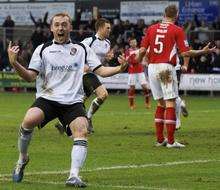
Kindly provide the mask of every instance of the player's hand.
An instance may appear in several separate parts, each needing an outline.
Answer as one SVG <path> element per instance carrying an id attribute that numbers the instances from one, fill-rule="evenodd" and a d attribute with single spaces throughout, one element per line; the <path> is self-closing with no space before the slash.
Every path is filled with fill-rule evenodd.
<path id="1" fill-rule="evenodd" d="M 108 51 L 105 57 L 106 60 L 109 61 L 113 59 L 114 57 L 114 53 L 112 48 L 109 52 Z"/>
<path id="2" fill-rule="evenodd" d="M 10 40 L 7 51 L 8 52 L 8 56 L 10 64 L 12 64 L 16 63 L 18 55 L 19 49 L 20 51 L 19 46 L 12 46 L 12 42 Z"/>
<path id="3" fill-rule="evenodd" d="M 139 54 L 145 54 L 146 53 L 146 49 L 143 47 L 142 46 L 139 50 Z"/>
<path id="4" fill-rule="evenodd" d="M 146 54 L 146 48 L 142 47 L 141 47 L 136 55 L 136 58 L 135 58 L 137 62 L 141 62 L 143 59 L 143 58 Z"/>
<path id="5" fill-rule="evenodd" d="M 188 68 L 188 66 L 186 65 L 182 65 L 181 68 L 182 72 L 185 73 L 187 72 Z"/>
<path id="6" fill-rule="evenodd" d="M 205 47 L 204 46 L 202 50 L 205 51 L 203 52 L 207 54 L 212 53 L 216 51 L 216 46 L 211 48 L 209 48 L 210 44 L 210 41 Z"/>
<path id="7" fill-rule="evenodd" d="M 124 55 L 125 54 L 121 55 L 118 57 L 118 61 L 120 65 L 120 72 L 121 72 L 125 71 L 128 66 L 128 63 Z"/>

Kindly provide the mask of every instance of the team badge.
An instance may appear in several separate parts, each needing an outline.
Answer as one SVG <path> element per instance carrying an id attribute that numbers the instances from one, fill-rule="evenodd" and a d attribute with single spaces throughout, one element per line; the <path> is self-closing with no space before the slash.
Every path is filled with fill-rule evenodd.
<path id="1" fill-rule="evenodd" d="M 73 47 L 72 49 L 71 47 L 70 54 L 71 55 L 75 55 L 77 51 L 77 49 Z"/>

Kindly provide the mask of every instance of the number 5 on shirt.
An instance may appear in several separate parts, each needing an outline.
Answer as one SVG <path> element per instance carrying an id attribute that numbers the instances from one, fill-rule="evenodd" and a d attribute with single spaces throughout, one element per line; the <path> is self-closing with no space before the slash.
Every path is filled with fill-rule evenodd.
<path id="1" fill-rule="evenodd" d="M 154 52 L 158 54 L 162 53 L 163 49 L 163 44 L 162 39 L 165 38 L 165 35 L 163 35 L 157 34 L 155 40 L 155 45 L 157 45 L 157 48 L 154 48 Z"/>

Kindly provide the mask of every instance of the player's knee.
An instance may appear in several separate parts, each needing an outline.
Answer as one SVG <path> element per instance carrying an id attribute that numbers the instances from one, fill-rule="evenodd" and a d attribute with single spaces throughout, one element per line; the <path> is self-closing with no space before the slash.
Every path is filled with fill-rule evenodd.
<path id="1" fill-rule="evenodd" d="M 157 103 L 157 106 L 164 107 L 166 106 L 165 101 L 163 99 L 159 99 Z"/>
<path id="2" fill-rule="evenodd" d="M 166 100 L 165 102 L 165 106 L 168 107 L 174 107 L 174 109 L 176 104 L 175 99 L 169 99 L 171 100 Z"/>
<path id="3" fill-rule="evenodd" d="M 79 117 L 77 118 L 73 121 L 70 123 L 70 128 L 72 132 L 74 138 L 78 138 L 87 137 L 88 131 L 87 133 L 88 122 L 86 118 L 84 117 Z"/>
<path id="4" fill-rule="evenodd" d="M 148 90 L 148 88 L 146 84 L 143 84 L 141 85 L 143 90 Z"/>
<path id="5" fill-rule="evenodd" d="M 133 90 L 131 91 L 135 90 L 135 86 L 131 85 L 129 88 L 129 90 Z"/>
<path id="6" fill-rule="evenodd" d="M 100 100 L 105 101 L 107 99 L 108 95 L 108 93 L 106 89 L 102 89 L 102 91 L 101 91 L 97 94 L 97 98 L 102 99 Z"/>
<path id="7" fill-rule="evenodd" d="M 22 125 L 24 128 L 31 129 L 33 128 L 42 122 L 44 118 L 44 113 L 38 108 L 30 108 L 27 112 L 23 120 Z"/>

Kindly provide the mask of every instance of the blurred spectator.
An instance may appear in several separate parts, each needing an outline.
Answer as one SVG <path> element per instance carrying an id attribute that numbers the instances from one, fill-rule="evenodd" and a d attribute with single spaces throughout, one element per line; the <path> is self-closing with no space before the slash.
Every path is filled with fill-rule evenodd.
<path id="1" fill-rule="evenodd" d="M 5 20 L 2 26 L 3 27 L 5 28 L 6 39 L 13 40 L 13 29 L 15 25 L 14 21 L 12 20 L 10 15 L 8 15 Z"/>
<path id="2" fill-rule="evenodd" d="M 79 42 L 83 41 L 86 37 L 88 37 L 88 35 L 86 35 L 85 30 L 84 32 L 84 28 L 81 24 L 81 26 L 79 26 L 79 30 L 75 33 L 71 33 L 71 37 L 72 41 Z"/>
<path id="3" fill-rule="evenodd" d="M 143 35 L 143 31 L 146 26 L 144 20 L 145 19 L 139 19 L 137 22 L 137 24 L 135 28 L 134 35 L 135 33 L 135 36 L 132 36 L 136 38 L 138 43 L 140 43 L 141 40 Z"/>
<path id="4" fill-rule="evenodd" d="M 31 42 L 32 41 L 29 41 L 27 42 L 21 46 L 21 47 L 18 59 L 20 63 L 22 63 L 23 66 L 27 68 L 29 64 L 33 51 L 33 46 Z"/>
<path id="5" fill-rule="evenodd" d="M 203 42 L 207 42 L 209 40 L 209 36 L 208 35 L 209 29 L 204 20 L 202 21 L 200 26 L 195 28 L 195 31 L 198 32 L 198 37 L 199 41 L 203 43 Z"/>
<path id="6" fill-rule="evenodd" d="M 35 29 L 35 30 L 31 37 L 31 41 L 33 45 L 33 50 L 35 50 L 37 46 L 47 41 L 47 38 L 48 37 L 44 36 L 42 28 L 39 26 Z"/>
<path id="7" fill-rule="evenodd" d="M 202 57 L 201 55 L 196 63 L 196 69 L 197 73 L 210 73 L 211 71 L 211 66 L 210 61 L 211 63 L 211 57 L 209 56 L 202 55 Z"/>
<path id="8" fill-rule="evenodd" d="M 40 27 L 41 29 L 45 28 L 49 28 L 50 26 L 50 25 L 47 21 L 48 16 L 48 12 L 45 13 L 43 20 L 40 18 L 36 21 L 34 17 L 30 11 L 30 17 L 34 24 L 36 28 Z"/>
<path id="9" fill-rule="evenodd" d="M 212 55 L 212 59 L 211 63 L 213 68 L 212 69 L 212 73 L 216 73 L 220 74 L 220 40 L 216 41 L 216 46 L 217 48 L 215 54 Z"/>
<path id="10" fill-rule="evenodd" d="M 194 18 L 195 26 L 198 27 L 202 26 L 201 25 L 201 23 L 199 19 L 198 20 L 198 15 L 196 14 L 195 13 Z"/>
<path id="11" fill-rule="evenodd" d="M 123 35 L 125 30 L 124 29 L 123 22 L 120 20 L 116 20 L 114 25 L 112 27 L 112 35 L 113 35 L 115 39 L 120 38 L 121 38 L 122 34 Z"/>
<path id="12" fill-rule="evenodd" d="M 114 60 L 110 61 L 109 65 L 114 66 L 117 64 L 117 56 L 123 53 L 128 47 L 128 41 L 132 38 L 136 38 L 139 42 L 144 34 L 145 29 L 147 27 L 143 19 L 139 19 L 136 23 L 132 23 L 128 20 L 122 21 L 118 19 L 114 19 L 112 26 L 112 32 L 110 36 L 110 40 L 114 51 L 115 56 Z M 194 15 L 194 19 L 183 24 L 183 27 L 188 37 L 191 46 L 195 49 L 200 49 L 205 46 L 206 41 L 215 40 L 219 39 L 220 32 L 216 31 L 213 32 L 212 30 L 220 30 L 220 17 L 215 19 L 211 25 L 209 26 L 203 21 L 199 19 L 197 15 Z M 22 41 L 24 45 L 22 46 L 21 51 L 21 58 L 26 60 L 25 61 L 27 64 L 30 51 L 32 51 L 39 45 L 48 41 L 52 38 L 48 22 L 47 21 L 48 16 L 48 12 L 44 14 L 44 19 L 40 18 L 36 20 L 30 11 L 30 16 L 35 26 L 35 29 L 30 38 L 30 40 Z M 200 57 L 190 60 L 189 69 L 189 73 L 205 73 L 209 72 L 214 73 L 220 73 L 218 70 L 220 62 L 219 59 L 219 46 L 215 54 L 209 57 Z M 80 42 L 85 38 L 94 34 L 94 26 L 95 20 L 83 21 L 80 19 L 81 15 L 81 10 L 80 7 L 77 11 L 76 18 L 73 24 L 74 31 L 71 34 L 71 39 L 76 42 Z M 11 70 L 8 64 L 7 52 L 5 52 L 4 45 L 9 43 L 7 42 L 4 44 L 4 40 L 0 38 L 0 54 L 1 70 L 7 68 L 7 70 Z M 6 36 L 8 40 L 12 40 L 14 23 L 9 15 L 5 21 L 3 25 L 11 28 L 7 32 Z M 151 22 L 153 23 L 160 22 L 157 20 Z M 220 42 L 216 41 L 216 45 L 220 43 Z"/>
<path id="13" fill-rule="evenodd" d="M 220 30 L 220 17 L 216 18 L 217 19 L 213 22 L 212 26 L 214 30 Z"/>
<path id="14" fill-rule="evenodd" d="M 2 70 L 5 71 L 10 71 L 11 69 L 11 67 L 9 63 L 8 57 L 7 48 L 5 49 L 4 50 L 1 54 L 1 58 Z"/>
<path id="15" fill-rule="evenodd" d="M 95 24 L 96 20 L 94 19 L 90 19 L 86 24 L 85 26 L 85 30 L 90 31 L 95 31 Z"/>

